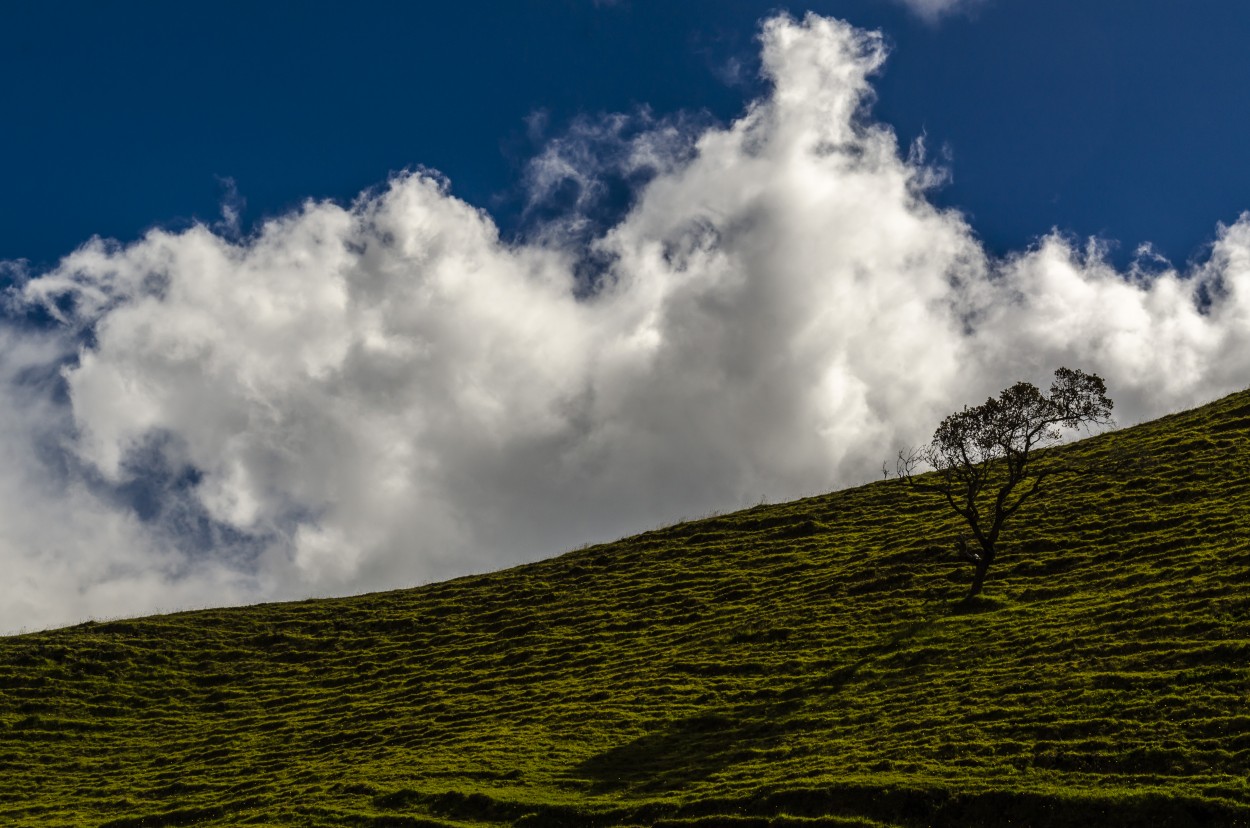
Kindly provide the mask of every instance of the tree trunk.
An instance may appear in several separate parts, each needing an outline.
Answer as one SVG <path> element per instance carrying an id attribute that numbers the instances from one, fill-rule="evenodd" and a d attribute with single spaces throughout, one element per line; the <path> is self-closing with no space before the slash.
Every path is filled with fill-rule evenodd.
<path id="1" fill-rule="evenodd" d="M 967 597 L 971 598 L 977 595 L 981 592 L 993 559 L 993 550 L 984 550 L 980 559 L 975 565 L 975 570 L 974 579 Z"/>

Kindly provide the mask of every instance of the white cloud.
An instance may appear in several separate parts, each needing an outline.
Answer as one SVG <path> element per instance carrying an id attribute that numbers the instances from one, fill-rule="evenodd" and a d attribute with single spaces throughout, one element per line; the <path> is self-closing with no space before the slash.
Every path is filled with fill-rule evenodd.
<path id="1" fill-rule="evenodd" d="M 960 215 L 932 207 L 923 192 L 936 176 L 864 115 L 870 76 L 885 58 L 880 38 L 835 21 L 772 19 L 762 30 L 763 64 L 774 89 L 728 128 L 661 120 L 617 142 L 606 162 L 595 151 L 621 122 L 579 126 L 534 162 L 536 193 L 565 175 L 592 192 L 595 164 L 645 170 L 651 178 L 628 213 L 590 243 L 604 271 L 594 291 L 578 280 L 585 234 L 537 231 L 533 243 L 505 244 L 488 216 L 455 198 L 430 174 L 404 174 L 349 207 L 311 202 L 242 239 L 201 226 L 177 233 L 155 231 L 128 247 L 94 241 L 25 285 L 24 301 L 44 304 L 63 321 L 60 334 L 9 333 L 0 378 L 12 392 L 1 409 L 0 560 L 18 574 L 0 603 L 0 630 L 179 607 L 391 587 L 528 560 L 684 517 L 871 480 L 898 447 L 924 440 L 942 414 L 1024 377 L 1042 383 L 1059 364 L 1105 375 L 1125 423 L 1210 399 L 1244 385 L 1250 353 L 1250 216 L 1222 230 L 1209 261 L 1191 273 L 1117 273 L 1093 250 L 1052 236 L 1004 262 L 989 259 Z M 17 378 L 63 363 L 68 401 Z M 152 505 L 141 514 L 126 497 L 138 485 Z"/>
<path id="2" fill-rule="evenodd" d="M 5 575 L 0 580 L 0 632 L 36 629 L 93 617 L 110 617 L 140 611 L 255 600 L 265 593 L 256 582 L 224 561 L 211 558 L 193 559 L 177 553 L 162 532 L 153 531 L 66 460 L 64 443 L 73 434 L 70 412 L 58 395 L 57 366 L 67 358 L 63 340 L 31 331 L 4 330 L 0 332 L 0 386 L 6 390 L 0 409 L 0 561 Z M 177 504 L 170 503 L 171 518 L 177 513 Z"/>

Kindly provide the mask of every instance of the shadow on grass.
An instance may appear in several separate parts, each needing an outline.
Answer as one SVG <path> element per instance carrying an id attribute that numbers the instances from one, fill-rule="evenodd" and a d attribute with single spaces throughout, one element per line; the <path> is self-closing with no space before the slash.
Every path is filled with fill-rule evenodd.
<path id="1" fill-rule="evenodd" d="M 988 613 L 1009 607 L 1009 602 L 984 595 L 967 596 L 951 605 L 949 615 L 970 615 Z"/>
<path id="2" fill-rule="evenodd" d="M 735 764 L 765 757 L 773 750 L 781 748 L 785 733 L 805 724 L 792 715 L 814 696 L 828 697 L 855 681 L 864 669 L 897 657 L 913 640 L 942 619 L 952 616 L 991 612 L 1006 606 L 1003 602 L 981 595 L 942 604 L 926 617 L 904 624 L 875 646 L 862 650 L 858 658 L 772 693 L 770 701 L 715 709 L 660 724 L 655 730 L 589 758 L 572 769 L 572 776 L 589 781 L 593 792 L 618 792 L 651 793 L 676 789 L 707 778 Z"/>
<path id="3" fill-rule="evenodd" d="M 780 748 L 786 731 L 803 724 L 792 716 L 810 696 L 838 691 L 865 666 L 896 651 L 899 647 L 936 621 L 936 616 L 908 625 L 855 661 L 813 680 L 778 690 L 769 701 L 714 710 L 668 722 L 633 740 L 591 757 L 572 769 L 573 775 L 590 781 L 596 793 L 627 790 L 637 793 L 650 793 L 674 789 L 705 779 L 735 764 L 767 756 L 770 750 Z"/>
<path id="4" fill-rule="evenodd" d="M 572 770 L 574 775 L 590 781 L 595 792 L 630 790 L 639 793 L 678 788 L 703 779 L 737 763 L 759 758 L 762 752 L 779 745 L 787 728 L 786 719 L 800 704 L 794 700 L 741 706 L 717 712 L 707 712 L 665 723 L 658 729 L 587 759 Z"/>

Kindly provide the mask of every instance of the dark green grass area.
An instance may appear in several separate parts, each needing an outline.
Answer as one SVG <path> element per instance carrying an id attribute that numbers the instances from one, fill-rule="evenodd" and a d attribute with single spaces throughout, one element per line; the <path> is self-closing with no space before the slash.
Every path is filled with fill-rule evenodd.
<path id="1" fill-rule="evenodd" d="M 277 826 L 743 826 L 1250 825 L 1250 395 L 1247 391 L 1195 411 L 1086 440 L 1049 454 L 1095 470 L 1057 483 L 1009 526 L 983 597 L 963 601 L 972 572 L 949 551 L 958 525 L 938 502 L 893 481 L 682 524 L 515 569 L 397 592 L 91 624 L 0 640 L 0 824 L 18 826 L 272 825 Z"/>

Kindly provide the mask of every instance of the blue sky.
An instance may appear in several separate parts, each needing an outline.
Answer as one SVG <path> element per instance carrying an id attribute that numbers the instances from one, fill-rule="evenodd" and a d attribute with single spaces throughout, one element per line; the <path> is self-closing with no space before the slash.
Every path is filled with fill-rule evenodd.
<path id="1" fill-rule="evenodd" d="M 524 164 L 539 148 L 529 124 L 536 112 L 545 114 L 545 135 L 561 132 L 578 115 L 651 108 L 654 112 L 704 111 L 725 122 L 761 91 L 755 37 L 759 20 L 782 6 L 761 2 L 547 0 L 527 3 L 444 4 L 308 2 L 294 15 L 286 4 L 39 3 L 3 10 L 0 103 L 6 125 L 0 137 L 0 257 L 50 264 L 94 234 L 130 241 L 152 225 L 176 226 L 217 216 L 226 177 L 235 181 L 250 223 L 312 198 L 350 199 L 394 171 L 424 165 L 448 175 L 454 193 L 494 213 L 506 229 L 515 226 Z M 1181 263 L 1212 241 L 1216 221 L 1232 222 L 1248 205 L 1250 166 L 1241 161 L 1250 115 L 1243 93 L 1250 66 L 1243 33 L 1250 30 L 1250 7 L 1238 2 L 981 2 L 928 21 L 887 0 L 792 5 L 886 32 L 891 58 L 877 82 L 876 116 L 894 127 L 904 143 L 923 131 L 933 151 L 948 151 L 952 180 L 934 200 L 966 211 L 976 232 L 998 253 L 1022 248 L 1053 228 L 1118 241 L 1125 258 L 1143 241 Z"/>
<path id="2" fill-rule="evenodd" d="M 0 632 L 174 609 L 388 589 L 512 565 L 699 515 L 871 481 L 900 448 L 924 442 L 943 415 L 1024 378 L 1043 385 L 1060 364 L 1105 376 L 1120 424 L 1130 425 L 1246 387 L 1250 363 L 1250 166 L 1243 164 L 1250 8 L 1241 3 L 1025 3 L 1000 0 L 852 0 L 785 9 L 754 2 L 561 1 L 430 8 L 425 4 L 263 4 L 50 3 L 0 10 L 0 221 L 0 272 L 8 283 L 0 339 Z"/>

